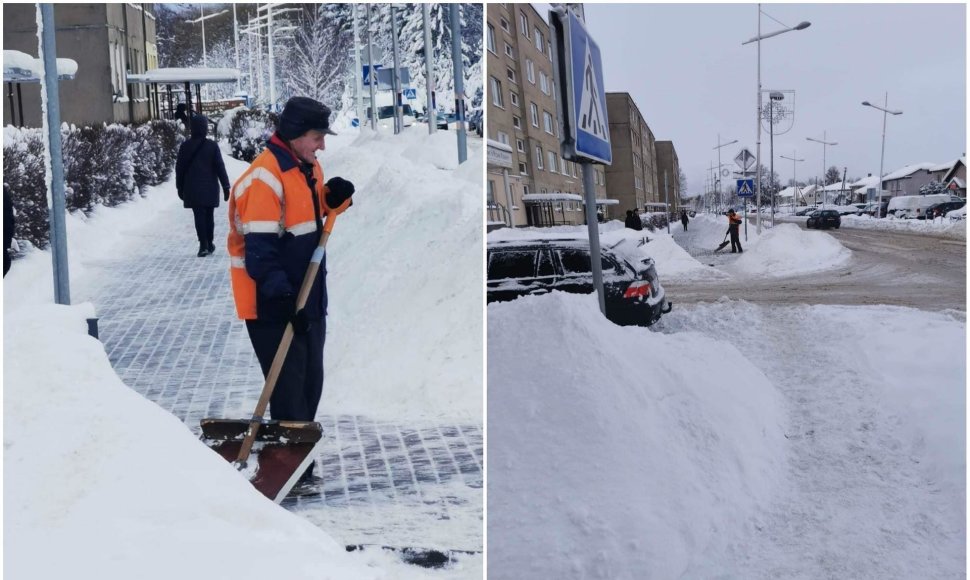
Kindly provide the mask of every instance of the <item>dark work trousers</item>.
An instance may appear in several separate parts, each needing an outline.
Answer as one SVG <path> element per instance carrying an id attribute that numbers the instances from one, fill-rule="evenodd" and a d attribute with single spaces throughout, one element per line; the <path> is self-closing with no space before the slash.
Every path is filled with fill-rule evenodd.
<path id="1" fill-rule="evenodd" d="M 214 207 L 193 207 L 192 209 L 194 216 L 196 232 L 200 243 L 207 244 L 213 241 L 214 237 Z"/>
<path id="2" fill-rule="evenodd" d="M 732 251 L 732 253 L 739 252 L 743 252 L 743 251 L 739 237 L 739 227 L 730 229 L 730 236 Z"/>
<path id="3" fill-rule="evenodd" d="M 323 363 L 323 352 L 325 336 L 325 318 L 312 321 L 309 332 L 304 335 L 295 334 L 270 401 L 270 415 L 273 420 L 314 421 L 321 396 L 324 378 Z M 265 378 L 268 374 L 287 323 L 278 321 L 246 320 L 247 330 Z"/>

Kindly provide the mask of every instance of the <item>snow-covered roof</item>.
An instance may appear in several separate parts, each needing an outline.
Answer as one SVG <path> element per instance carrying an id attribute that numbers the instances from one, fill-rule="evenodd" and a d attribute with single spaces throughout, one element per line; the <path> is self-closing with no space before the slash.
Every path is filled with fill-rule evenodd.
<path id="1" fill-rule="evenodd" d="M 796 191 L 796 186 L 789 186 L 782 190 L 775 195 L 778 197 L 787 198 L 795 196 Z"/>
<path id="2" fill-rule="evenodd" d="M 955 176 L 945 184 L 949 185 L 951 182 L 956 184 L 958 188 L 966 188 L 966 184 L 965 181 L 958 177 Z"/>
<path id="3" fill-rule="evenodd" d="M 846 184 L 846 188 L 843 188 L 841 180 L 837 182 L 832 184 L 830 184 L 820 189 L 824 191 L 830 192 L 845 191 L 849 190 L 851 184 Z"/>
<path id="4" fill-rule="evenodd" d="M 513 150 L 509 145 L 490 139 L 486 139 L 488 147 L 497 149 L 511 153 Z"/>
<path id="5" fill-rule="evenodd" d="M 879 180 L 877 176 L 868 176 L 858 180 L 849 184 L 849 186 L 856 188 L 865 187 L 876 187 Z"/>
<path id="6" fill-rule="evenodd" d="M 938 164 L 931 162 L 920 162 L 922 163 L 911 164 L 888 174 L 883 177 L 883 181 L 898 179 L 906 177 L 920 170 L 930 170 Z"/>
<path id="7" fill-rule="evenodd" d="M 141 74 L 128 74 L 127 79 L 129 83 L 201 83 L 221 83 L 236 82 L 241 74 L 237 69 L 223 68 L 199 68 L 163 68 L 153 69 Z"/>
<path id="8" fill-rule="evenodd" d="M 41 76 L 44 72 L 43 62 L 39 59 L 22 52 L 14 50 L 3 50 L 3 82 L 39 82 Z M 78 67 L 77 61 L 67 58 L 57 58 L 58 79 L 63 80 L 70 80 L 75 77 Z"/>
<path id="9" fill-rule="evenodd" d="M 619 200 L 613 199 L 596 199 L 595 201 L 596 205 L 617 205 L 620 203 Z"/>
<path id="10" fill-rule="evenodd" d="M 932 171 L 945 171 L 950 169 L 959 159 L 959 158 L 943 164 L 938 164 L 928 170 Z"/>
<path id="11" fill-rule="evenodd" d="M 954 161 L 952 165 L 943 176 L 942 181 L 947 182 L 949 181 L 951 176 L 956 172 L 957 168 L 961 165 L 966 166 L 966 157 L 962 157 Z"/>
<path id="12" fill-rule="evenodd" d="M 522 196 L 523 201 L 530 202 L 555 201 L 582 201 L 582 197 L 576 194 L 564 193 L 534 193 L 530 194 L 526 194 Z"/>

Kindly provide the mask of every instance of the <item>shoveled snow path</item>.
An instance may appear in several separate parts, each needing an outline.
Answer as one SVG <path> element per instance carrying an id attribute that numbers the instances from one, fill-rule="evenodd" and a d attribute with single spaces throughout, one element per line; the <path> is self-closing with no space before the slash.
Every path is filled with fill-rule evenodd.
<path id="1" fill-rule="evenodd" d="M 857 312 L 859 308 L 819 307 L 765 307 L 725 300 L 718 303 L 683 307 L 664 318 L 665 332 L 697 331 L 723 339 L 727 337 L 773 381 L 788 403 L 790 411 L 789 454 L 786 489 L 767 513 L 755 515 L 744 529 L 752 530 L 748 536 L 736 537 L 696 561 L 685 577 L 730 578 L 965 578 L 964 489 L 936 480 L 901 434 L 905 419 L 893 413 L 881 396 L 880 374 L 863 352 L 864 336 L 839 316 L 840 311 Z M 727 374 L 731 371 L 731 361 L 717 361 Z M 899 330 L 886 323 L 885 332 Z M 899 362 L 920 365 L 919 360 Z"/>

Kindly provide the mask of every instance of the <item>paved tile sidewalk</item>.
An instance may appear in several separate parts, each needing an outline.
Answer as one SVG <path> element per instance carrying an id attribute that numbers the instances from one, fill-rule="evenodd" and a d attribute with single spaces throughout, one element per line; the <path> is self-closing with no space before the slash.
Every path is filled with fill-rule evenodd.
<path id="1" fill-rule="evenodd" d="M 264 381 L 249 343 L 244 324 L 235 318 L 228 277 L 228 258 L 225 247 L 225 206 L 216 209 L 216 253 L 205 258 L 198 258 L 191 212 L 177 207 L 161 213 L 148 231 L 133 232 L 123 257 L 86 264 L 86 284 L 77 301 L 92 301 L 100 319 L 100 336 L 113 367 L 125 384 L 183 420 L 197 434 L 202 417 L 242 418 L 251 415 Z M 322 495 L 288 500 L 283 505 L 321 527 L 344 544 L 370 544 L 478 551 L 482 549 L 483 443 L 482 424 L 379 421 L 363 416 L 319 415 L 326 436 L 316 471 L 326 479 Z"/>

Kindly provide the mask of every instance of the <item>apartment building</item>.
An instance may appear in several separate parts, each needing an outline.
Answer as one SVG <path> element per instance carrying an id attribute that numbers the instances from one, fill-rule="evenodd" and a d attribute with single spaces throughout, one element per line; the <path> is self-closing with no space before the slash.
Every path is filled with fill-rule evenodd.
<path id="1" fill-rule="evenodd" d="M 548 23 L 530 4 L 487 4 L 486 48 L 488 73 L 486 81 L 487 139 L 497 142 L 496 153 L 501 149 L 501 163 L 489 163 L 487 169 L 487 196 L 490 222 L 507 221 L 517 226 L 575 224 L 584 224 L 582 169 L 575 163 L 562 159 L 560 148 L 560 125 L 556 108 L 556 92 L 553 79 L 552 50 Z M 605 199 L 607 179 L 603 166 L 594 165 L 597 200 Z M 507 196 L 503 169 L 507 169 L 509 193 Z M 511 169 L 502 166 L 509 164 L 507 148 L 511 150 Z M 600 207 L 606 214 L 609 206 Z"/>
<path id="2" fill-rule="evenodd" d="M 127 73 L 141 73 L 156 68 L 158 61 L 154 4 L 119 3 L 115 4 L 54 4 L 57 57 L 74 59 L 79 64 L 75 78 L 59 84 L 62 121 L 82 125 L 106 122 L 134 122 L 148 120 L 157 106 L 157 96 L 145 85 L 127 84 Z M 36 4 L 3 4 L 3 37 L 5 50 L 15 50 L 37 57 L 38 49 Z M 3 121 L 6 126 L 18 117 L 20 125 L 41 127 L 40 83 L 25 83 L 20 86 L 15 116 L 13 99 L 4 99 Z"/>
<path id="3" fill-rule="evenodd" d="M 663 196 L 658 184 L 656 141 L 654 136 L 630 94 L 625 92 L 606 93 L 607 111 L 609 121 L 613 155 L 613 164 L 606 169 L 606 184 L 609 197 L 618 200 L 620 209 L 624 210 L 637 208 L 641 211 L 650 204 L 663 203 Z"/>
<path id="4" fill-rule="evenodd" d="M 672 141 L 656 141 L 656 163 L 658 190 L 662 201 L 668 201 L 672 212 L 679 213 L 680 205 L 679 160 Z"/>

